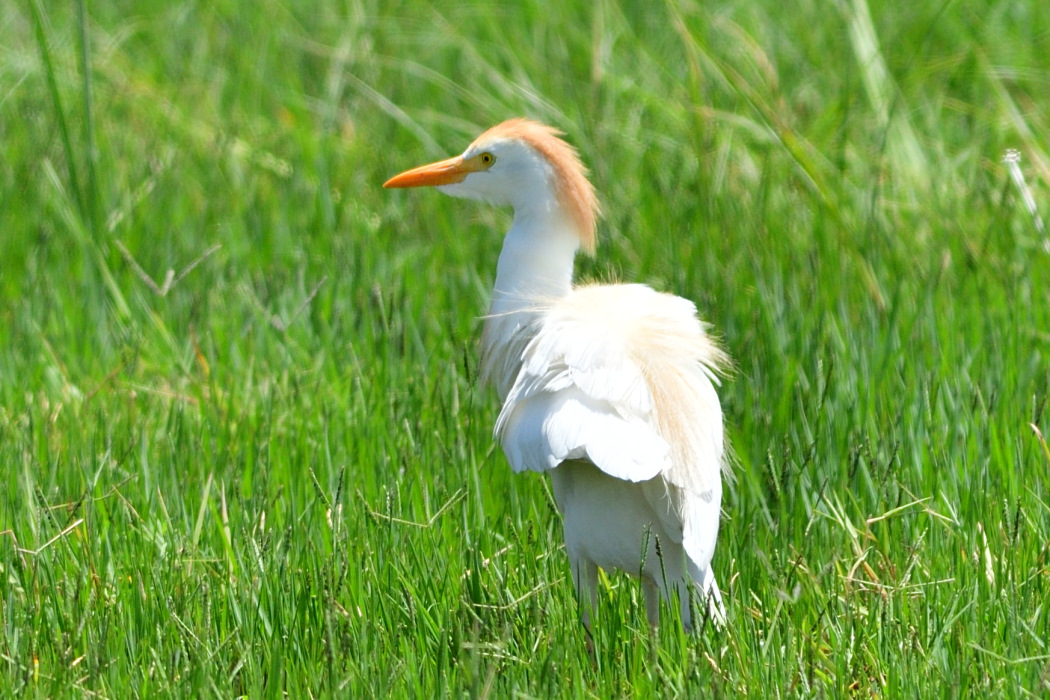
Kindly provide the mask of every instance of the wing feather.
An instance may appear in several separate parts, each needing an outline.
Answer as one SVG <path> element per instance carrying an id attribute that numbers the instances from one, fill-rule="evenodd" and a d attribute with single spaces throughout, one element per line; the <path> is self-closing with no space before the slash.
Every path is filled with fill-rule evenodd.
<path id="1" fill-rule="evenodd" d="M 521 367 L 507 394 L 494 431 L 515 471 L 554 469 L 565 459 L 587 459 L 612 477 L 638 482 L 662 475 L 666 481 L 689 491 L 710 490 L 712 477 L 717 482 L 722 462 L 721 413 L 713 384 L 725 358 L 707 336 L 691 302 L 638 285 L 580 286 L 567 297 L 551 304 L 529 330 L 531 337 L 520 354 Z M 697 460 L 707 465 L 697 473 Z M 694 418 L 703 423 L 683 426 Z"/>
<path id="2" fill-rule="evenodd" d="M 654 478 L 665 469 L 670 447 L 651 427 L 640 421 L 626 420 L 615 411 L 573 387 L 552 393 L 537 394 L 516 404 L 514 410 L 501 417 L 502 442 L 510 464 L 515 471 L 543 471 L 555 468 L 565 460 L 586 459 L 611 476 L 629 481 L 641 481 Z"/>

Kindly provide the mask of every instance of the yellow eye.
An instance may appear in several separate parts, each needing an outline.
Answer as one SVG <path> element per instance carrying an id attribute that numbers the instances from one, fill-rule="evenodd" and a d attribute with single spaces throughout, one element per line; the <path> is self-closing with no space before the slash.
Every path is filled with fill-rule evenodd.
<path id="1" fill-rule="evenodd" d="M 493 154 L 489 152 L 483 152 L 480 156 L 480 162 L 485 166 L 489 166 L 493 164 L 495 160 L 495 158 Z"/>

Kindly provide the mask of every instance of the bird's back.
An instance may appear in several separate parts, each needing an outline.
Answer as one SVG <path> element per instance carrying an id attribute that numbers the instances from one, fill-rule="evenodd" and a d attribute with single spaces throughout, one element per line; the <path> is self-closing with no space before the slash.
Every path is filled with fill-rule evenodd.
<path id="1" fill-rule="evenodd" d="M 621 568 L 636 574 L 644 564 L 644 536 L 658 535 L 672 567 L 690 566 L 698 585 L 708 573 L 717 535 L 724 454 L 722 414 L 715 388 L 718 373 L 728 362 L 697 317 L 692 302 L 639 285 L 592 285 L 575 288 L 568 296 L 546 304 L 509 344 L 502 362 L 516 372 L 494 430 L 514 471 L 551 471 L 558 504 L 565 518 L 566 541 L 571 559 L 607 568 Z M 715 587 L 712 577 L 705 591 Z"/>
<path id="2" fill-rule="evenodd" d="M 568 296 L 540 305 L 531 323 L 506 340 L 506 348 L 485 347 L 486 361 L 514 375 L 495 429 L 515 470 L 545 471 L 566 459 L 587 457 L 608 474 L 634 482 L 662 475 L 670 484 L 701 494 L 718 481 L 723 464 L 722 414 L 714 387 L 718 373 L 728 364 L 725 355 L 707 334 L 690 301 L 640 285 L 589 285 L 577 287 Z M 642 450 L 611 450 L 601 444 L 624 442 L 627 437 L 640 442 Z"/>

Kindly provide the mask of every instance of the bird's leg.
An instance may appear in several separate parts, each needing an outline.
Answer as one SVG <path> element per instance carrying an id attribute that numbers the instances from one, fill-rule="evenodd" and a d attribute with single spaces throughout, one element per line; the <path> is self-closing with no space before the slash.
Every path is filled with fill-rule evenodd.
<path id="1" fill-rule="evenodd" d="M 693 628 L 692 599 L 692 580 L 685 578 L 676 582 L 675 587 L 678 594 L 680 607 L 680 612 L 683 628 L 687 633 L 692 632 Z"/>
<path id="2" fill-rule="evenodd" d="M 655 537 L 655 550 L 660 566 L 659 578 L 656 580 L 642 575 L 643 591 L 645 595 L 647 616 L 650 626 L 654 628 L 658 626 L 659 620 L 659 610 L 661 599 L 667 599 L 672 605 L 676 595 L 679 603 L 681 623 L 686 632 L 690 632 L 692 628 L 692 617 L 690 603 L 690 591 L 692 581 L 688 578 L 682 578 L 680 574 L 668 575 L 664 554 L 660 539 Z M 676 570 L 681 566 L 672 564 L 672 570 Z"/>
<path id="3" fill-rule="evenodd" d="M 593 663 L 595 656 L 595 645 L 589 615 L 589 611 L 585 609 L 582 614 L 581 619 L 586 635 L 585 644 L 586 650 Z"/>
<path id="4" fill-rule="evenodd" d="M 597 605 L 597 566 L 592 562 L 582 559 L 578 559 L 572 562 L 572 574 L 579 604 L 582 610 L 581 615 L 581 620 L 587 635 L 587 646 L 589 653 L 593 654 L 594 649 L 591 616 Z"/>
<path id="5" fill-rule="evenodd" d="M 656 628 L 659 622 L 659 611 L 661 600 L 666 599 L 672 602 L 676 596 L 679 603 L 681 624 L 686 632 L 691 632 L 693 618 L 690 598 L 692 583 L 689 579 L 670 580 L 659 583 L 647 577 L 643 577 L 642 582 L 646 605 L 647 618 L 651 627 Z"/>

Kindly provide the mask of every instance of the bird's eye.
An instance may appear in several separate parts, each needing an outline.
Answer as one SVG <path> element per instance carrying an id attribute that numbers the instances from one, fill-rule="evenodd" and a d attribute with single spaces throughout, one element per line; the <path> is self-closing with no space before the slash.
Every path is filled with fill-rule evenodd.
<path id="1" fill-rule="evenodd" d="M 483 152 L 480 157 L 480 160 L 483 165 L 488 166 L 493 165 L 495 158 L 493 154 L 489 152 Z"/>

